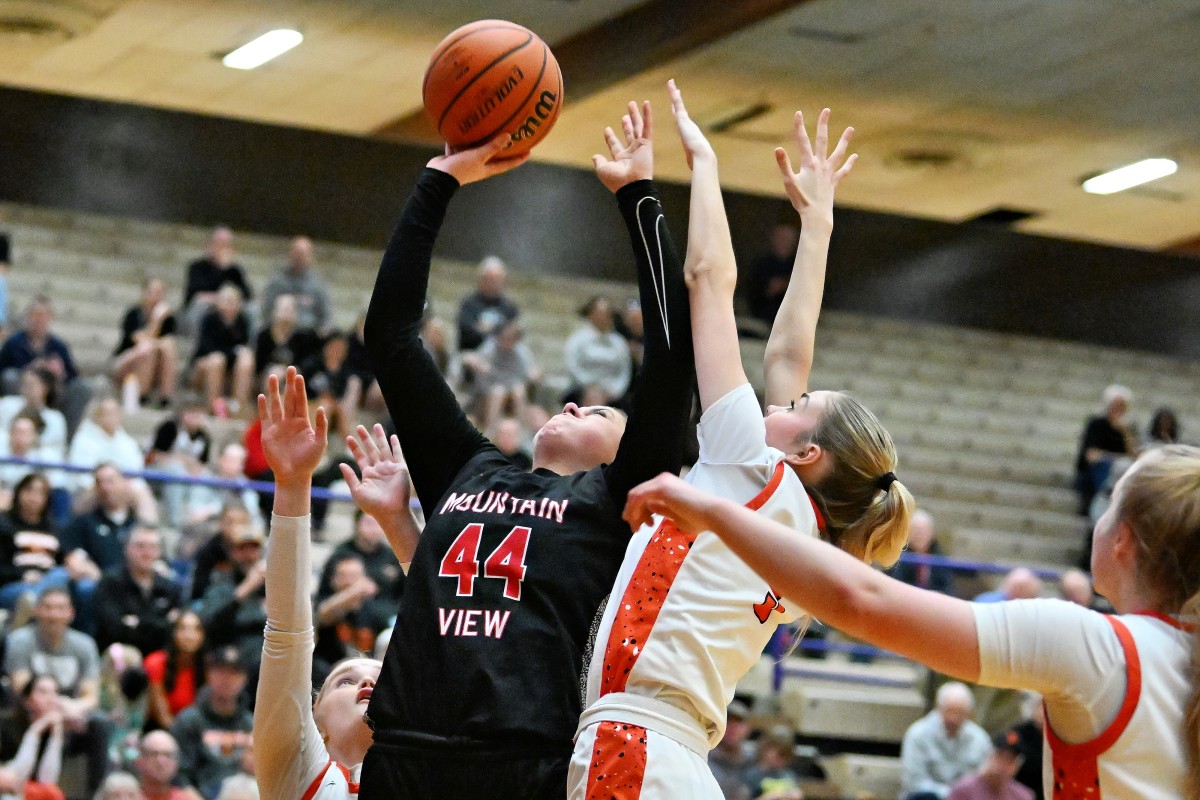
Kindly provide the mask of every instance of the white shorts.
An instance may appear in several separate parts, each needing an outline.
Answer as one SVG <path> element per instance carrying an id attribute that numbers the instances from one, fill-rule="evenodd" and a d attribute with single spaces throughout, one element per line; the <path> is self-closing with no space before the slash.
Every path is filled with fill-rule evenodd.
<path id="1" fill-rule="evenodd" d="M 725 800 L 721 790 L 704 758 L 691 749 L 668 736 L 643 727 L 622 722 L 600 721 L 587 726 L 577 736 L 568 774 L 568 800 L 676 800 L 681 797 L 697 800 Z"/>

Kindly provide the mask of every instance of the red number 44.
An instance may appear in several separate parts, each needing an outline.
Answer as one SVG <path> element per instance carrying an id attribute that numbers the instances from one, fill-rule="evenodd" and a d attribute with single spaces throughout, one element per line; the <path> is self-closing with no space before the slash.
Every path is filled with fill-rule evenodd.
<path id="1" fill-rule="evenodd" d="M 513 528 L 484 562 L 482 577 L 487 578 L 496 578 L 505 580 L 504 597 L 513 600 L 521 600 L 521 585 L 526 572 L 525 559 L 531 528 L 518 526 Z M 474 588 L 474 582 L 479 573 L 478 553 L 484 525 L 474 522 L 463 529 L 448 549 L 440 565 L 439 576 L 457 578 L 457 596 L 472 596 Z"/>

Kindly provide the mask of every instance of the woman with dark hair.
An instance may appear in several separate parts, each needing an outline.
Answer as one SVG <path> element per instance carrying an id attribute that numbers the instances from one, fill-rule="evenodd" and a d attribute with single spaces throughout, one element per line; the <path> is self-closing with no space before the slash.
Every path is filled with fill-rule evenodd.
<path id="1" fill-rule="evenodd" d="M 20 702 L 13 705 L 13 712 L 0 727 L 0 762 L 5 762 L 0 768 L 0 795 L 25 797 L 28 789 L 38 788 L 37 797 L 62 797 L 44 789 L 57 786 L 61 769 L 64 740 L 63 716 L 58 706 L 59 686 L 55 678 L 47 674 L 38 676 L 27 682 L 20 694 Z"/>
<path id="2" fill-rule="evenodd" d="M 204 684 L 203 656 L 206 635 L 199 616 L 190 610 L 180 615 L 173 628 L 172 637 L 166 649 L 147 654 L 143 663 L 149 682 L 149 696 L 146 725 L 147 730 L 171 728 L 178 713 L 193 704 L 200 689 Z"/>
<path id="3" fill-rule="evenodd" d="M 12 610 L 22 595 L 29 592 L 36 598 L 44 588 L 52 585 L 65 587 L 70 579 L 62 565 L 64 556 L 51 515 L 50 495 L 51 489 L 48 479 L 41 473 L 31 472 L 19 481 L 13 491 L 12 507 L 0 515 L 0 608 Z"/>
<path id="4" fill-rule="evenodd" d="M 1169 407 L 1164 406 L 1157 409 L 1152 416 L 1148 432 L 1148 439 L 1146 443 L 1149 446 L 1180 443 L 1179 423 L 1175 411 Z"/>
<path id="5" fill-rule="evenodd" d="M 39 438 L 39 456 L 48 461 L 65 462 L 68 437 L 68 426 L 63 413 L 54 408 L 58 401 L 58 384 L 56 376 L 48 368 L 30 365 L 23 370 L 20 377 L 20 394 L 0 399 L 0 431 L 8 431 L 13 418 L 24 411 L 38 413 L 43 420 L 44 428 Z"/>

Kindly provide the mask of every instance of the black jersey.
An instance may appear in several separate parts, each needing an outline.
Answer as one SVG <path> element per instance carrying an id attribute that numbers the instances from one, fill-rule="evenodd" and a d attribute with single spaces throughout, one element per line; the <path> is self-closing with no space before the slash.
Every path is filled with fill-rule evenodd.
<path id="1" fill-rule="evenodd" d="M 387 655 L 368 713 L 380 742 L 401 737 L 406 741 L 534 747 L 568 756 L 580 710 L 579 681 L 591 624 L 618 571 L 631 532 L 620 517 L 627 490 L 662 471 L 678 471 L 682 464 L 694 379 L 687 294 L 678 257 L 667 235 L 652 181 L 625 186 L 616 196 L 635 248 L 647 332 L 643 376 L 618 453 L 611 464 L 565 477 L 543 469 L 526 472 L 515 467 L 468 422 L 417 336 L 428 279 L 433 244 L 457 182 L 444 172 L 424 170 L 385 254 L 367 316 L 365 338 L 372 365 L 393 418 L 426 520 L 405 585 Z"/>

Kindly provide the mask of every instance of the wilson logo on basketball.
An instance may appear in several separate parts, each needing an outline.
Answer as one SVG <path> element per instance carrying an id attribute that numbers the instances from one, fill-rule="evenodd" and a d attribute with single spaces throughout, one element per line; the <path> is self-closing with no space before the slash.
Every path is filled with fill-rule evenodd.
<path id="1" fill-rule="evenodd" d="M 532 114 L 528 116 L 525 122 L 512 133 L 514 142 L 531 138 L 546 120 L 551 118 L 557 112 L 557 95 L 547 90 L 542 92 Z"/>

